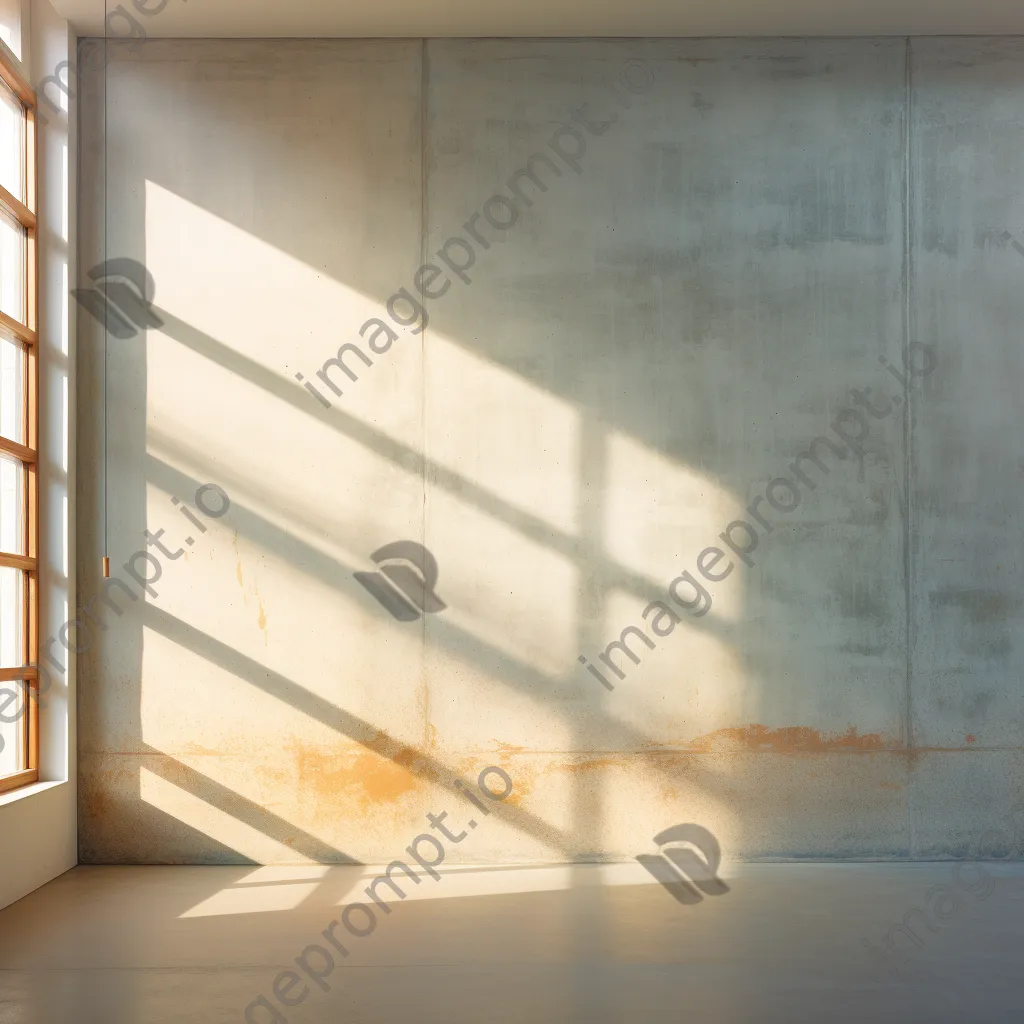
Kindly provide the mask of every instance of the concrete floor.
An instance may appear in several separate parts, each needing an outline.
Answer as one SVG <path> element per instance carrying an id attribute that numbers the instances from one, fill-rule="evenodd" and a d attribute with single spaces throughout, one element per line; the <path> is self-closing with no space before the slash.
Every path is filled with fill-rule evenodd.
<path id="1" fill-rule="evenodd" d="M 999 1022 L 1015 1019 L 1024 991 L 1018 963 L 1024 940 L 1024 864 L 985 865 L 988 882 L 971 867 L 947 864 L 854 864 L 748 865 L 725 870 L 730 892 L 683 906 L 635 865 L 453 869 L 423 883 L 361 940 L 338 930 L 351 952 L 347 960 L 295 1008 L 251 1011 L 255 1022 L 390 1024 L 397 1021 L 477 1024 L 651 1022 L 694 1016 L 711 1024 L 757 1021 Z M 0 1024 L 147 1024 L 240 1022 L 258 993 L 272 999 L 274 979 L 287 969 L 378 873 L 373 868 L 79 867 L 0 913 Z M 896 935 L 910 955 L 898 960 L 867 951 L 864 938 L 881 948 L 887 934 L 913 907 L 941 911 L 947 920 L 911 918 L 922 946 Z"/>

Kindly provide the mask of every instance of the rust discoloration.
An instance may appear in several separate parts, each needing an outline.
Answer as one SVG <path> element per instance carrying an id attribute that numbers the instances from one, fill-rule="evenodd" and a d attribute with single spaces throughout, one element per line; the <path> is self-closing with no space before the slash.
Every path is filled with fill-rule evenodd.
<path id="1" fill-rule="evenodd" d="M 722 729 L 695 738 L 689 742 L 690 749 L 701 753 L 746 752 L 798 753 L 819 753 L 843 751 L 871 752 L 884 750 L 886 745 L 881 733 L 859 734 L 854 726 L 839 734 L 828 734 L 814 728 L 802 726 L 771 728 L 757 723 L 743 727 Z"/>
<path id="2" fill-rule="evenodd" d="M 536 782 L 542 773 L 530 760 L 517 758 L 518 751 L 514 749 L 489 759 L 478 756 L 460 759 L 458 766 L 459 773 L 467 788 L 476 789 L 479 774 L 483 768 L 490 764 L 494 764 L 509 774 L 513 781 L 513 791 L 500 803 L 519 808 L 532 792 Z"/>
<path id="3" fill-rule="evenodd" d="M 415 748 L 400 744 L 386 734 L 380 733 L 360 747 L 335 751 L 318 749 L 295 743 L 290 745 L 295 767 L 295 781 L 301 790 L 323 814 L 356 813 L 364 816 L 379 810 L 382 805 L 396 805 L 442 781 L 429 758 Z"/>
<path id="4" fill-rule="evenodd" d="M 608 756 L 609 757 L 593 758 L 577 761 L 570 761 L 556 766 L 557 770 L 579 776 L 600 769 L 619 766 L 622 762 L 622 757 Z"/>
<path id="5" fill-rule="evenodd" d="M 976 743 L 976 737 L 971 734 L 967 734 L 966 741 L 968 744 L 972 744 Z"/>
<path id="6" fill-rule="evenodd" d="M 212 748 L 206 747 L 193 741 L 188 741 L 182 745 L 178 753 L 181 757 L 218 757 L 224 755 L 224 751 Z"/>
<path id="7" fill-rule="evenodd" d="M 258 586 L 254 586 L 254 591 L 258 604 L 259 612 L 257 622 L 258 626 L 264 635 L 265 641 L 265 645 L 269 645 L 269 635 L 267 631 L 267 616 L 266 609 L 258 590 Z"/>
<path id="8" fill-rule="evenodd" d="M 518 753 L 525 753 L 527 748 L 523 746 L 518 746 L 498 741 L 492 737 L 492 742 L 495 743 L 495 748 L 498 752 L 511 754 Z"/>
<path id="9" fill-rule="evenodd" d="M 353 805 L 365 814 L 378 804 L 396 802 L 421 787 L 420 781 L 401 763 L 370 751 L 325 752 L 302 746 L 295 750 L 297 783 L 304 792 L 314 794 L 316 804 L 330 806 Z"/>

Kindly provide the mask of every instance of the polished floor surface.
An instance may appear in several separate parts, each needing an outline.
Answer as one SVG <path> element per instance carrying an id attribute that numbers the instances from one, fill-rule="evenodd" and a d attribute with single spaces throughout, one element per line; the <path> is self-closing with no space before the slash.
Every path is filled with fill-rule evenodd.
<path id="1" fill-rule="evenodd" d="M 79 867 L 0 913 L 0 1024 L 227 1024 L 322 1024 L 637 1024 L 690 1020 L 713 1024 L 748 1022 L 1000 1022 L 1018 1020 L 1024 1003 L 1024 864 L 940 865 L 847 864 L 746 865 L 724 873 L 730 891 L 683 904 L 636 865 L 451 869 L 413 886 L 401 902 L 383 885 L 374 890 L 391 908 L 346 913 L 357 937 L 341 925 L 329 933 L 349 952 L 343 957 L 321 934 L 354 902 L 374 906 L 365 891 L 379 868 Z"/>

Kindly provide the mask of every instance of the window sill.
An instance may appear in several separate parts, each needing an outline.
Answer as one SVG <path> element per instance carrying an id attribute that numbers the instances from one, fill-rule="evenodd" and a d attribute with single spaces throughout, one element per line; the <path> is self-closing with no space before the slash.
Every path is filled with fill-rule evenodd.
<path id="1" fill-rule="evenodd" d="M 19 801 L 30 798 L 48 790 L 67 784 L 63 779 L 59 781 L 47 781 L 31 783 L 5 793 L 0 794 L 0 808 Z"/>

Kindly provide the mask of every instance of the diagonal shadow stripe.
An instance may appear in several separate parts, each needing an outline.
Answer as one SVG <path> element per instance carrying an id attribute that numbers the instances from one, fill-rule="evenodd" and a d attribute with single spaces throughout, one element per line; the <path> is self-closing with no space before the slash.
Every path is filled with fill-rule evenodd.
<path id="1" fill-rule="evenodd" d="M 563 678 L 548 676 L 438 615 L 430 622 L 431 638 L 462 657 L 471 658 L 476 665 L 511 688 L 535 700 L 540 696 L 557 707 L 580 697 L 580 682 L 572 677 Z M 386 615 L 354 580 L 355 567 L 339 562 L 238 503 L 232 503 L 230 515 L 239 532 L 267 550 L 277 552 L 291 564 L 342 593 L 354 597 L 384 621 Z M 653 764 L 663 766 L 664 762 L 650 746 L 650 737 L 608 714 L 597 702 L 590 705 L 591 716 L 606 727 L 618 745 L 609 752 L 638 754 Z M 172 493 L 193 493 L 201 485 L 198 481 L 152 456 L 147 456 L 151 480 Z M 718 619 L 711 628 L 723 636 L 729 625 Z"/>
<path id="2" fill-rule="evenodd" d="M 268 551 L 274 551 L 294 567 L 351 598 L 383 620 L 388 621 L 380 607 L 355 580 L 354 575 L 358 568 L 341 562 L 238 502 L 233 501 L 230 515 L 239 532 Z M 581 684 L 575 676 L 553 677 L 543 674 L 439 615 L 430 621 L 431 636 L 455 652 L 470 651 L 477 665 L 530 696 L 543 692 L 554 700 L 563 701 L 579 697 Z M 173 494 L 193 493 L 202 483 L 152 455 L 147 455 L 148 479 Z M 733 628 L 720 617 L 705 615 L 701 620 L 687 619 L 687 625 L 728 641 Z M 616 723 L 623 731 L 624 741 L 632 734 L 631 747 L 646 747 L 651 738 L 630 731 L 627 726 Z M 312 526 L 310 531 L 330 541 L 320 528 Z M 663 590 L 657 599 L 665 599 Z"/>
<path id="3" fill-rule="evenodd" d="M 452 789 L 458 780 L 470 791 L 477 782 L 462 778 L 454 769 L 421 750 L 410 747 L 363 719 L 327 701 L 279 673 L 262 665 L 227 645 L 147 602 L 142 609 L 143 624 L 165 637 L 277 699 L 390 760 L 415 776 Z M 571 852 L 569 837 L 562 831 L 530 813 L 512 805 L 501 805 L 501 816 L 519 830 L 557 850 Z"/>
<path id="4" fill-rule="evenodd" d="M 355 859 L 284 819 L 160 750 L 146 745 L 143 753 L 153 757 L 147 758 L 146 767 L 169 782 L 191 793 L 196 797 L 276 841 L 291 848 L 318 863 L 359 864 Z M 244 863 L 257 863 L 243 856 L 238 854 Z"/>
<path id="5" fill-rule="evenodd" d="M 598 575 L 601 585 L 621 589 L 648 601 L 664 596 L 664 587 L 611 561 L 600 548 L 587 540 L 568 535 L 528 512 L 515 507 L 468 478 L 429 459 L 410 447 L 381 433 L 360 420 L 337 408 L 326 409 L 316 404 L 300 385 L 290 383 L 253 360 L 207 335 L 164 310 L 153 307 L 165 323 L 161 332 L 193 351 L 254 384 L 279 399 L 355 441 L 413 475 L 435 484 L 519 532 L 529 539 L 587 567 Z"/>

